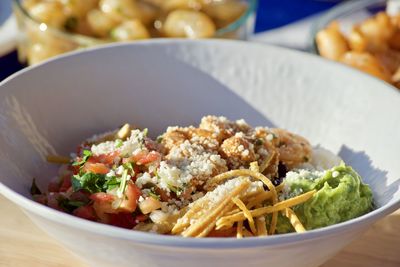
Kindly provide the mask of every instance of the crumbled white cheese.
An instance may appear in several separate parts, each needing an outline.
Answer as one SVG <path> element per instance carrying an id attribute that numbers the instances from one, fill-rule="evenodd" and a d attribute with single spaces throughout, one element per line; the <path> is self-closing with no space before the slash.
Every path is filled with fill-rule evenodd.
<path id="1" fill-rule="evenodd" d="M 280 199 L 287 199 L 298 195 L 303 193 L 303 192 L 300 187 L 293 190 L 291 185 L 296 182 L 300 180 L 305 179 L 313 181 L 320 178 L 325 175 L 326 171 L 321 171 L 305 169 L 296 169 L 298 170 L 294 170 L 287 173 L 285 179 L 284 177 L 285 184 L 284 182 L 284 187 L 282 191 L 282 196 L 281 194 Z"/>
<path id="2" fill-rule="evenodd" d="M 116 174 L 114 170 L 110 170 L 106 175 L 106 177 L 112 177 L 116 176 Z"/>
<path id="3" fill-rule="evenodd" d="M 144 149 L 143 144 L 145 136 L 144 131 L 137 130 L 132 130 L 129 138 L 121 144 L 121 140 L 111 141 L 107 141 L 96 145 L 92 145 L 91 150 L 94 155 L 109 154 L 113 152 L 119 152 L 121 155 L 128 156 L 136 154 Z"/>
<path id="4" fill-rule="evenodd" d="M 216 203 L 220 201 L 227 196 L 227 195 L 241 184 L 244 182 L 242 182 L 243 178 L 241 177 L 236 177 L 238 178 L 231 179 L 220 185 L 219 185 L 212 191 L 207 192 L 203 198 L 205 198 L 209 199 L 212 203 Z M 192 204 L 196 202 L 192 202 L 189 206 L 194 205 Z"/>
<path id="5" fill-rule="evenodd" d="M 181 174 L 181 170 L 179 169 L 175 166 L 170 165 L 166 162 L 161 160 L 158 172 L 159 180 L 159 184 L 160 188 L 167 190 L 165 191 L 170 191 L 171 186 L 175 187 L 179 187 L 182 185 L 182 181 L 180 178 Z"/>
<path id="6" fill-rule="evenodd" d="M 95 155 L 109 154 L 115 151 L 116 151 L 115 142 L 113 141 L 107 141 L 96 145 L 92 145 L 91 150 L 91 152 Z"/>
<path id="7" fill-rule="evenodd" d="M 144 187 L 142 186 L 149 183 L 154 184 L 158 183 L 157 182 L 157 177 L 153 177 L 147 172 L 145 172 L 141 174 L 137 177 L 135 184 L 140 188 Z"/>
<path id="8" fill-rule="evenodd" d="M 127 155 L 127 156 L 136 154 L 140 151 L 143 150 L 143 145 L 145 136 L 144 132 L 143 132 L 139 130 L 132 130 L 131 135 L 127 140 L 123 142 L 122 146 L 118 149 L 121 154 L 123 155 Z"/>
<path id="9" fill-rule="evenodd" d="M 121 164 L 119 167 L 118 165 L 118 167 L 115 171 L 116 174 L 118 175 L 122 175 L 125 169 L 124 168 Z"/>
<path id="10" fill-rule="evenodd" d="M 239 119 L 238 121 L 237 119 L 235 123 L 239 126 L 244 127 L 248 127 L 249 126 L 244 119 Z"/>
<path id="11" fill-rule="evenodd" d="M 205 180 L 212 176 L 214 171 L 221 169 L 226 170 L 226 161 L 220 157 L 220 155 L 215 152 L 206 151 L 204 147 L 199 144 L 193 143 L 188 140 L 178 146 L 172 148 L 167 157 L 167 162 L 160 162 L 160 170 L 157 172 L 161 179 L 161 187 L 168 190 L 168 184 L 180 188 L 187 184 L 195 177 L 199 180 Z"/>
<path id="12" fill-rule="evenodd" d="M 262 181 L 255 181 L 251 183 L 249 187 L 243 194 L 244 195 L 248 195 L 246 194 L 258 192 L 264 189 L 263 187 L 264 185 Z"/>

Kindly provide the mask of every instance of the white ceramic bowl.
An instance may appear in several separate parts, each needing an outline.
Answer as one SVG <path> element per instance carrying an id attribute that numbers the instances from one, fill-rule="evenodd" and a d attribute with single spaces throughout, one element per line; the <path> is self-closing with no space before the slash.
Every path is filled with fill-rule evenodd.
<path id="1" fill-rule="evenodd" d="M 400 94 L 395 89 L 380 81 L 343 66 L 309 55 L 264 45 L 225 41 L 197 41 L 163 40 L 117 45 L 71 54 L 22 71 L 0 84 L 0 192 L 20 206 L 35 223 L 93 266 L 230 266 L 288 266 L 307 267 L 318 266 L 366 230 L 372 223 L 400 207 L 400 167 L 398 155 L 400 147 Z M 159 133 L 168 125 L 197 123 L 204 114 L 225 115 L 232 119 L 245 118 L 250 124 L 284 127 L 305 136 L 315 144 L 319 143 L 339 154 L 363 176 L 365 181 L 373 187 L 377 209 L 366 215 L 344 223 L 306 233 L 257 238 L 235 239 L 188 239 L 130 231 L 79 219 L 30 201 L 29 188 L 33 176 L 43 188 L 57 168 L 46 163 L 43 158 L 48 153 L 68 153 L 84 138 L 128 122 L 147 127 L 154 133 Z"/>

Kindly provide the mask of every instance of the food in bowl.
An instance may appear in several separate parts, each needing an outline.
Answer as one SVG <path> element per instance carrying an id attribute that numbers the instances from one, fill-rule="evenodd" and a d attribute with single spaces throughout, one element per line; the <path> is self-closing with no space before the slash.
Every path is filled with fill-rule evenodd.
<path id="1" fill-rule="evenodd" d="M 322 148 L 313 148 L 306 139 L 298 135 L 279 128 L 252 127 L 243 120 L 231 121 L 224 117 L 204 116 L 198 127 L 170 127 L 155 140 L 148 137 L 148 129 L 141 130 L 127 124 L 117 130 L 89 138 L 79 145 L 72 157 L 49 156 L 48 160 L 57 163 L 63 163 L 58 176 L 49 183 L 47 193 L 41 193 L 34 180 L 31 191 L 34 199 L 50 207 L 90 220 L 135 230 L 188 237 L 246 237 L 306 231 L 346 221 L 373 210 L 373 197 L 371 189 L 351 167 L 345 165 L 338 156 Z"/>
<path id="2" fill-rule="evenodd" d="M 21 60 L 27 59 L 28 64 L 35 64 L 49 57 L 78 48 L 103 43 L 129 41 L 160 37 L 191 38 L 191 39 L 216 37 L 233 38 L 245 38 L 245 34 L 240 33 L 248 22 L 253 23 L 250 15 L 254 13 L 256 0 L 127 0 L 90 0 L 80 1 L 58 0 L 53 1 L 39 0 L 16 0 L 15 8 L 20 27 L 23 32 L 27 31 L 27 38 L 32 44 L 25 44 L 25 51 L 21 51 Z M 23 25 L 28 23 L 33 25 Z"/>
<path id="3" fill-rule="evenodd" d="M 375 16 L 371 17 L 360 23 L 353 26 L 350 32 L 346 35 L 341 32 L 339 23 L 335 21 L 317 33 L 315 40 L 319 54 L 326 58 L 340 62 L 358 69 L 385 81 L 392 84 L 400 89 L 400 15 L 390 15 L 385 12 L 378 12 Z"/>

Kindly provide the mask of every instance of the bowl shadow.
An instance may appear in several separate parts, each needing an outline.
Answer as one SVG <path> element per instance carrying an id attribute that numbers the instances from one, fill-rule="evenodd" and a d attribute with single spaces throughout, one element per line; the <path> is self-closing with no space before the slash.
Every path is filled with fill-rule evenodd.
<path id="1" fill-rule="evenodd" d="M 373 190 L 375 196 L 375 204 L 377 208 L 381 207 L 389 202 L 393 199 L 395 193 L 399 190 L 400 184 L 400 178 L 388 185 L 388 178 L 387 176 L 388 172 L 380 169 L 374 166 L 372 161 L 370 157 L 363 151 L 356 151 L 345 145 L 342 145 L 338 154 L 341 158 L 345 160 L 346 164 L 350 165 L 353 169 L 357 171 L 366 183 L 370 185 Z"/>

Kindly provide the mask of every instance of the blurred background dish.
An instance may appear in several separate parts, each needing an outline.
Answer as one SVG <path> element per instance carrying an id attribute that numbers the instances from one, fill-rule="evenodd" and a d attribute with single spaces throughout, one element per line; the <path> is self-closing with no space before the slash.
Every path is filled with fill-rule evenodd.
<path id="1" fill-rule="evenodd" d="M 258 2 L 256 21 L 255 25 L 255 29 L 248 40 L 262 42 L 284 46 L 306 51 L 309 44 L 308 35 L 309 28 L 313 20 L 319 16 L 322 12 L 336 5 L 338 1 L 333 1 L 303 0 L 299 1 L 287 0 L 264 0 Z M 2 55 L 0 53 L 0 80 L 2 80 L 11 74 L 25 67 L 26 63 L 19 63 L 17 53 L 14 49 L 15 47 L 15 41 L 10 48 L 12 51 Z M 11 7 L 14 0 L 0 0 L 1 4 L 5 6 L 7 10 L 11 10 Z M 15 24 L 14 30 L 7 32 L 7 38 L 11 35 L 15 37 L 17 34 L 17 28 Z M 0 31 L 0 38 L 1 40 L 2 31 Z M 0 46 L 3 47 L 1 43 Z"/>
<path id="2" fill-rule="evenodd" d="M 399 13 L 400 1 L 370 0 L 359 0 L 345 3 L 334 8 L 316 21 L 312 29 L 312 33 L 313 51 L 322 56 L 329 59 L 340 62 L 365 72 L 400 88 L 400 17 Z"/>
<path id="3" fill-rule="evenodd" d="M 135 1 L 125 0 L 56 1 L 28 0 L 14 0 L 14 9 L 20 33 L 18 44 L 19 60 L 30 65 L 38 63 L 50 57 L 80 48 L 113 42 L 129 41 L 165 37 L 198 39 L 202 38 L 213 38 L 246 39 L 253 33 L 257 0 L 166 0 L 162 1 L 154 0 L 139 0 Z"/>
<path id="4" fill-rule="evenodd" d="M 0 1 L 0 57 L 12 51 L 15 46 L 16 40 L 17 31 L 15 23 L 15 21 L 11 16 L 12 12 L 11 5 L 6 1 Z"/>

